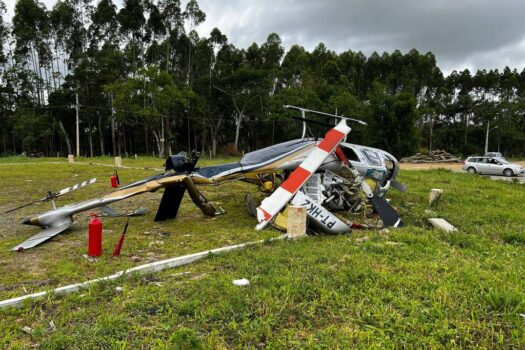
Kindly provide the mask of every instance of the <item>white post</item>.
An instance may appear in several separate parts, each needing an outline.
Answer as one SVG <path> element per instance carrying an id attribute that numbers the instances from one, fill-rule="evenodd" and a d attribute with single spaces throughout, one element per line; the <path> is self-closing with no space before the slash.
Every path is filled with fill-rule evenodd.
<path id="1" fill-rule="evenodd" d="M 301 206 L 289 205 L 288 208 L 287 237 L 291 238 L 295 238 L 302 237 L 306 236 L 307 212 L 307 208 L 305 206 Z"/>

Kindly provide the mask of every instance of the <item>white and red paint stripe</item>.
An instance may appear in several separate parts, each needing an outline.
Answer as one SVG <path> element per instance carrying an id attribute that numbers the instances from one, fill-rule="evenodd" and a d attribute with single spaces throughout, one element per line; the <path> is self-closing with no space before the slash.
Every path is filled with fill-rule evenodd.
<path id="1" fill-rule="evenodd" d="M 75 190 L 91 184 L 95 183 L 97 179 L 96 178 L 92 178 L 92 179 L 81 182 L 83 183 L 76 184 L 67 188 L 65 188 L 58 192 L 58 195 L 62 195 Z"/>
<path id="2" fill-rule="evenodd" d="M 256 227 L 257 231 L 263 229 L 272 219 L 292 198 L 295 194 L 304 184 L 310 177 L 322 164 L 351 130 L 347 125 L 345 120 L 341 120 L 334 128 L 329 130 L 322 141 L 316 147 L 296 169 L 291 174 L 272 195 L 264 199 L 261 204 L 257 209 L 257 218 L 259 223 Z"/>

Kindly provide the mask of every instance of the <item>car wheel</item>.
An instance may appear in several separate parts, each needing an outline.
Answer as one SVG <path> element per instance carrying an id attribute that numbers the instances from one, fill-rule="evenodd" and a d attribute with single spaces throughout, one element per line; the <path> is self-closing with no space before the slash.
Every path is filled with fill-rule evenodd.
<path id="1" fill-rule="evenodd" d="M 468 169 L 467 167 L 467 172 L 473 174 L 475 174 L 477 172 L 475 168 L 473 167 L 469 167 Z"/>
<path id="2" fill-rule="evenodd" d="M 510 177 L 514 176 L 514 173 L 512 169 L 508 169 L 508 168 L 504 170 L 503 173 L 505 176 Z"/>

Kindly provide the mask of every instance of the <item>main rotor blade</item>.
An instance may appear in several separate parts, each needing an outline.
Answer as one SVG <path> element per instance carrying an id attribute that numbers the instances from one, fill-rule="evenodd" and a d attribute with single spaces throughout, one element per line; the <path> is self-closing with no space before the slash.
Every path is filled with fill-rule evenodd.
<path id="1" fill-rule="evenodd" d="M 346 117 L 343 115 L 337 115 L 323 112 L 319 111 L 312 110 L 305 108 L 289 105 L 284 105 L 283 107 L 287 109 L 293 109 L 306 112 L 317 114 L 323 116 L 331 117 L 335 118 L 344 119 L 350 121 L 355 122 L 362 125 L 367 126 L 368 124 L 362 120 Z"/>
<path id="2" fill-rule="evenodd" d="M 327 123 L 321 122 L 315 120 L 304 118 L 298 117 L 294 117 L 292 116 L 288 118 L 290 118 L 296 120 L 302 121 L 313 124 L 320 125 L 328 127 L 333 127 L 333 125 Z"/>

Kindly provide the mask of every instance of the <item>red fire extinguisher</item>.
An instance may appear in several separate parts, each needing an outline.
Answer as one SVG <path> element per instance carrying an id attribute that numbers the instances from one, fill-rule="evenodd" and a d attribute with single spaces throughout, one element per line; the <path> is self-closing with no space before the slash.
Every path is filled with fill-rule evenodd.
<path id="1" fill-rule="evenodd" d="M 96 212 L 89 215 L 92 218 L 89 223 L 88 251 L 88 256 L 92 257 L 95 256 L 101 256 L 102 250 L 102 222 L 98 218 Z"/>
<path id="2" fill-rule="evenodd" d="M 112 188 L 117 188 L 120 184 L 119 176 L 118 175 L 117 171 L 115 171 L 113 175 L 110 177 L 111 181 L 111 184 Z"/>

